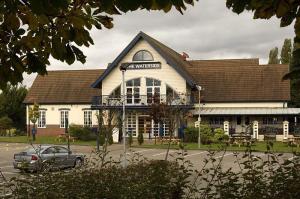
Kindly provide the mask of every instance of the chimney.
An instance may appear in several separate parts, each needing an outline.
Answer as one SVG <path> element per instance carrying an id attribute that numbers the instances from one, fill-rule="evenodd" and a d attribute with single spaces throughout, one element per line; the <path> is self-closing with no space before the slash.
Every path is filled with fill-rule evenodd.
<path id="1" fill-rule="evenodd" d="M 186 62 L 187 58 L 189 58 L 189 55 L 187 53 L 183 52 L 182 51 L 182 56 L 183 60 L 185 60 Z"/>

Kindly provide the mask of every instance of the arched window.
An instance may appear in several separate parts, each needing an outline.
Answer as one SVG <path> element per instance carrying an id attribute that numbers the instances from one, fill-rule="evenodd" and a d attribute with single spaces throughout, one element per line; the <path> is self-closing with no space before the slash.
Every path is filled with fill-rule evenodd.
<path id="1" fill-rule="evenodd" d="M 141 50 L 137 52 L 133 57 L 133 61 L 152 61 L 154 60 L 152 55 L 149 51 L 145 50 Z"/>

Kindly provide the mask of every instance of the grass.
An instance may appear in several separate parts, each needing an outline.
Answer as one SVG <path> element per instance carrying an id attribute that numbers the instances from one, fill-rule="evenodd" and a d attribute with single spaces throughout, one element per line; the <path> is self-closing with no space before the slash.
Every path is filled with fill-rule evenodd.
<path id="1" fill-rule="evenodd" d="M 273 146 L 272 150 L 275 152 L 289 152 L 287 153 L 296 152 L 300 152 L 300 147 L 293 147 L 289 146 L 285 143 L 279 142 L 273 142 Z M 34 144 L 57 144 L 66 145 L 67 143 L 66 141 L 62 142 L 58 142 L 56 139 L 56 136 L 37 136 Z M 16 136 L 14 137 L 0 137 L 0 142 L 13 143 L 30 143 L 30 139 L 26 136 Z M 142 145 L 134 144 L 133 143 L 132 147 L 143 148 L 150 148 L 165 149 L 169 146 L 166 144 L 162 144 L 158 143 L 156 144 L 148 142 Z M 267 142 L 255 142 L 251 147 L 253 151 L 262 152 L 267 151 Z M 216 150 L 224 148 L 226 146 L 223 144 L 212 144 L 210 145 L 201 145 L 201 150 Z M 82 141 L 78 140 L 74 142 L 70 142 L 71 145 L 76 145 L 96 146 L 96 141 Z M 245 151 L 246 147 L 244 146 L 232 145 L 234 146 L 228 146 L 227 149 L 229 151 Z M 185 149 L 190 150 L 198 150 L 198 143 L 184 143 Z M 179 145 L 171 145 L 171 149 L 179 149 Z"/>
<path id="2" fill-rule="evenodd" d="M 57 144 L 66 145 L 67 143 L 67 141 L 58 142 L 56 139 L 56 136 L 37 136 L 36 139 L 37 140 L 31 143 L 36 144 Z M 0 142 L 13 143 L 30 143 L 31 139 L 26 136 L 16 136 L 14 137 L 0 137 Z M 76 140 L 78 141 L 72 142 L 70 140 L 70 144 L 75 145 L 81 145 L 94 146 L 96 145 L 96 141 L 84 141 Z"/>
<path id="3" fill-rule="evenodd" d="M 240 148 L 238 145 L 227 146 L 224 144 L 211 144 L 209 145 L 201 145 L 201 150 L 213 150 L 224 149 L 224 147 L 227 147 L 227 151 L 244 151 L 248 148 L 246 146 L 242 146 L 241 144 Z M 286 153 L 299 152 L 300 152 L 300 147 L 293 146 L 289 146 L 285 143 L 279 142 L 273 142 L 273 146 L 271 150 L 274 152 Z M 266 152 L 267 150 L 267 142 L 261 141 L 262 142 L 257 142 L 252 145 L 251 148 L 253 151 L 260 152 Z M 162 144 L 158 143 L 155 145 L 156 144 L 151 144 L 147 143 L 149 144 L 138 145 L 134 145 L 131 147 L 144 148 L 149 148 L 166 149 L 168 146 L 168 144 Z M 196 143 L 184 143 L 185 149 L 190 150 L 197 150 L 198 148 L 198 144 Z M 178 149 L 181 148 L 177 145 L 171 145 L 172 150 L 173 149 Z"/>

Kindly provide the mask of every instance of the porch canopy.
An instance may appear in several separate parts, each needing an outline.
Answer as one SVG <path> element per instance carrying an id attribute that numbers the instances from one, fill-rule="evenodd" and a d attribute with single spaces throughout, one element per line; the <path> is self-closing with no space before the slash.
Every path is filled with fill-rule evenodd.
<path id="1" fill-rule="evenodd" d="M 300 115 L 300 108 L 201 108 L 200 113 L 202 115 Z M 199 113 L 198 107 L 193 110 L 193 115 L 198 115 Z"/>

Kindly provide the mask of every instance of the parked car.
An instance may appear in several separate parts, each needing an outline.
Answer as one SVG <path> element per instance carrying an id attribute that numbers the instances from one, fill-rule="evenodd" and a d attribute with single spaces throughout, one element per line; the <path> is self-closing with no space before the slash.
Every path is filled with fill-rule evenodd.
<path id="1" fill-rule="evenodd" d="M 41 145 L 35 148 L 31 148 L 26 151 L 14 154 L 14 160 L 13 165 L 15 169 L 27 171 L 50 170 L 56 169 L 60 169 L 74 167 L 79 167 L 83 165 L 84 159 L 84 155 L 80 154 L 74 154 L 66 148 L 61 146 L 41 146 Z"/>

